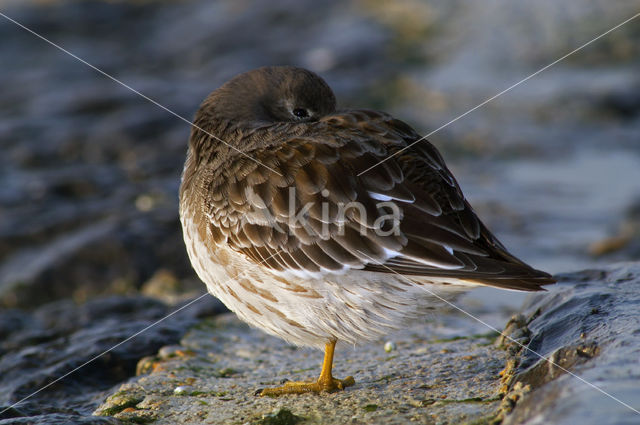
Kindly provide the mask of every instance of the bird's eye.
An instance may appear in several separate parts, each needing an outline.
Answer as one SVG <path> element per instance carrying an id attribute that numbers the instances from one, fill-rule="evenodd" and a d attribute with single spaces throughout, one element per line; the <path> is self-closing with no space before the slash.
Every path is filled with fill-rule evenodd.
<path id="1" fill-rule="evenodd" d="M 307 118 L 309 115 L 308 111 L 306 109 L 302 108 L 294 108 L 292 112 L 296 117 L 301 118 Z"/>

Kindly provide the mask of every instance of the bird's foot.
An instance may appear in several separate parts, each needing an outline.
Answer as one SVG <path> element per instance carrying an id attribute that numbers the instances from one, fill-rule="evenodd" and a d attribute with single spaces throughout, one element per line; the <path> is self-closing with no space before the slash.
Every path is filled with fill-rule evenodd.
<path id="1" fill-rule="evenodd" d="M 283 385 L 279 387 L 269 388 L 258 391 L 256 395 L 263 396 L 278 396 L 288 394 L 294 394 L 313 393 L 328 392 L 330 393 L 345 389 L 347 387 L 354 385 L 355 381 L 353 377 L 351 376 L 344 379 L 328 378 L 330 379 L 319 379 L 316 381 L 311 381 L 287 382 Z"/>

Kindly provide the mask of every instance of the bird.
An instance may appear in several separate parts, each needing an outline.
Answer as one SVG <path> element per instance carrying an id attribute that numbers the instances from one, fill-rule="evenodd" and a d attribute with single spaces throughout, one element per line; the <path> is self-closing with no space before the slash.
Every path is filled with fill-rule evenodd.
<path id="1" fill-rule="evenodd" d="M 260 396 L 340 391 L 356 383 L 352 375 L 340 380 L 331 374 L 336 343 L 357 344 L 377 339 L 393 330 L 405 327 L 467 290 L 482 286 L 536 292 L 555 282 L 552 276 L 528 265 L 510 253 L 477 216 L 437 149 L 407 124 L 386 113 L 367 109 L 337 109 L 335 95 L 327 83 L 313 71 L 291 66 L 269 66 L 239 74 L 208 95 L 195 114 L 179 191 L 179 211 L 185 245 L 191 264 L 212 295 L 218 298 L 244 322 L 295 345 L 324 349 L 324 359 L 318 380 L 285 383 L 281 386 L 257 390 Z"/>

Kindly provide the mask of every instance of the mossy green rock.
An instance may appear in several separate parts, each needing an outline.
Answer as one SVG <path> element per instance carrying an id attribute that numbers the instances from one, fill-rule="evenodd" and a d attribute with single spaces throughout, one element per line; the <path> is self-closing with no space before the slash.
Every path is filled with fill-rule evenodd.
<path id="1" fill-rule="evenodd" d="M 116 418 L 126 420 L 131 411 L 113 410 L 113 404 L 126 394 L 131 400 L 143 399 L 134 406 L 139 416 L 142 411 L 155 418 L 155 424 L 291 424 L 380 423 L 392 424 L 419 423 L 462 423 L 492 415 L 499 405 L 500 370 L 504 367 L 506 352 L 494 346 L 495 334 L 488 333 L 477 323 L 448 312 L 439 319 L 418 325 L 362 347 L 338 346 L 334 366 L 334 375 L 338 377 L 354 376 L 357 384 L 341 392 L 285 396 L 274 398 L 255 396 L 260 388 L 279 385 L 283 379 L 298 380 L 315 379 L 320 370 L 322 352 L 291 347 L 280 340 L 248 327 L 231 314 L 222 315 L 193 327 L 181 341 L 183 349 L 173 351 L 184 354 L 160 358 L 144 369 L 153 372 L 138 377 L 120 388 L 117 397 L 108 399 L 96 413 L 112 412 Z M 384 351 L 384 343 L 391 338 L 398 346 L 391 354 Z M 174 389 L 181 386 L 189 389 L 175 394 Z"/>

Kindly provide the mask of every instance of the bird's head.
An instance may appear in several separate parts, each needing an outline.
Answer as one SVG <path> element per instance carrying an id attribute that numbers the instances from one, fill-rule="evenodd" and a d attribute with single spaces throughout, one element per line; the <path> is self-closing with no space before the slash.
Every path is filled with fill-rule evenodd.
<path id="1" fill-rule="evenodd" d="M 287 66 L 260 68 L 238 75 L 213 92 L 206 98 L 196 116 L 196 125 L 199 121 L 214 120 L 227 122 L 235 127 L 248 128 L 279 122 L 301 122 L 314 121 L 335 111 L 336 101 L 333 92 L 323 79 L 314 73 L 305 69 Z"/>

